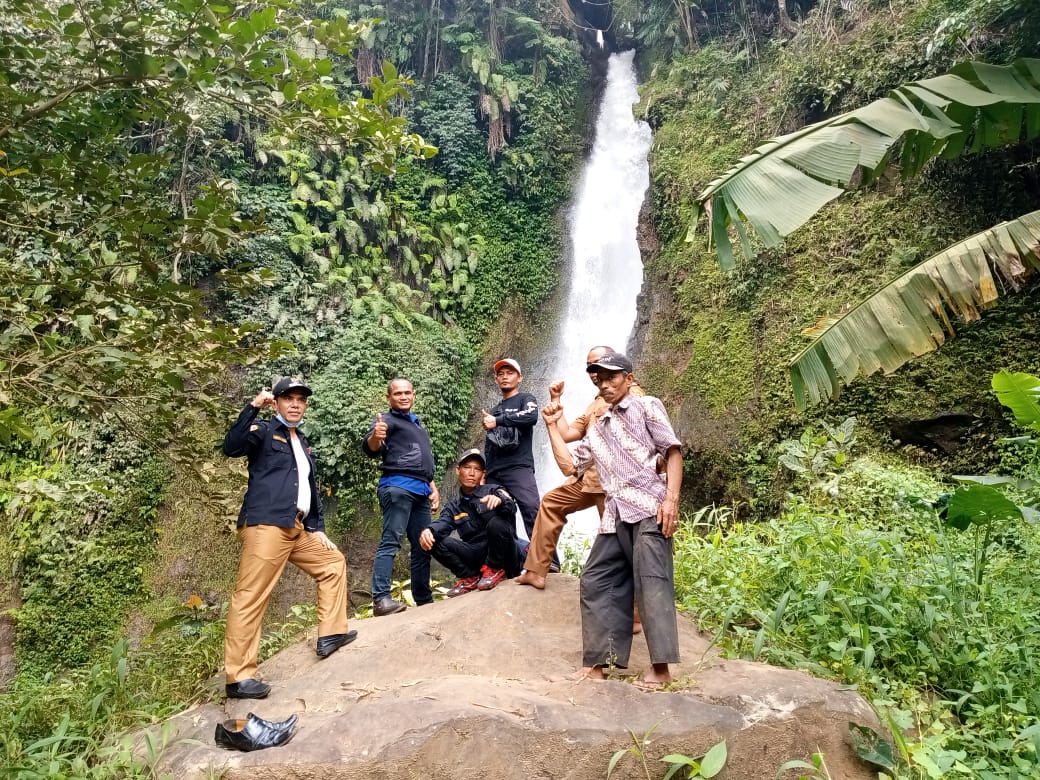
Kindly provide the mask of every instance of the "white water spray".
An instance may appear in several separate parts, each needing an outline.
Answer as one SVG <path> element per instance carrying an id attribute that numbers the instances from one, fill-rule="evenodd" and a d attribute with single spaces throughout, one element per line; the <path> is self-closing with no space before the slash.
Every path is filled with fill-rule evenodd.
<path id="1" fill-rule="evenodd" d="M 625 352 L 635 322 L 637 297 L 642 284 L 643 267 L 637 241 L 638 216 L 649 181 L 648 154 L 651 138 L 650 126 L 633 118 L 632 107 L 638 100 L 633 51 L 610 55 L 606 84 L 596 123 L 594 145 L 570 212 L 571 253 L 570 276 L 558 333 L 546 360 L 546 381 L 526 389 L 536 394 L 542 404 L 548 402 L 547 382 L 556 379 L 565 380 L 563 403 L 568 421 L 580 415 L 597 394 L 584 369 L 586 353 L 591 346 L 606 345 Z M 543 492 L 562 483 L 564 479 L 552 456 L 544 425 L 538 424 L 535 443 L 536 474 Z M 571 516 L 561 541 L 561 547 L 578 543 L 595 533 L 599 518 L 594 508 Z"/>

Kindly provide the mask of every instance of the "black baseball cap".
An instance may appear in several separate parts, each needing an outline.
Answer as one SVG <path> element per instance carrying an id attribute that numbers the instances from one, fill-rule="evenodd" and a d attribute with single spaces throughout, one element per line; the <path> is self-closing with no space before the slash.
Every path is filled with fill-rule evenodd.
<path id="1" fill-rule="evenodd" d="M 591 373 L 601 370 L 610 372 L 623 371 L 626 375 L 634 373 L 634 366 L 628 357 L 622 354 L 614 352 L 610 352 L 603 355 L 594 363 L 587 365 L 586 372 Z"/>
<path id="2" fill-rule="evenodd" d="M 474 458 L 478 460 L 482 469 L 486 469 L 486 463 L 482 452 L 479 449 L 474 448 L 463 451 L 457 460 L 456 465 L 461 466 L 466 461 Z"/>
<path id="3" fill-rule="evenodd" d="M 292 391 L 297 391 L 302 393 L 305 397 L 309 397 L 314 393 L 302 380 L 290 377 L 285 377 L 276 383 L 273 388 L 272 393 L 276 398 L 287 394 Z"/>

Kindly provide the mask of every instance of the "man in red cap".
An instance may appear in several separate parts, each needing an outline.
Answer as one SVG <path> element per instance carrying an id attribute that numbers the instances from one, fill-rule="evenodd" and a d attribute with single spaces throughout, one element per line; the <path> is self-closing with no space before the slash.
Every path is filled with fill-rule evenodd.
<path id="1" fill-rule="evenodd" d="M 489 411 L 483 409 L 482 422 L 486 436 L 484 454 L 487 471 L 487 482 L 501 485 L 511 494 L 518 505 L 528 538 L 532 535 L 540 498 L 535 475 L 533 451 L 533 432 L 539 416 L 538 402 L 533 395 L 519 390 L 522 375 L 519 363 L 512 358 L 504 358 L 494 364 L 495 380 L 502 394 L 502 400 Z"/>
<path id="2" fill-rule="evenodd" d="M 316 580 L 319 629 L 316 652 L 323 659 L 356 638 L 357 631 L 347 631 L 347 585 L 345 557 L 327 536 L 315 475 L 315 459 L 306 437 L 299 428 L 313 391 L 298 379 L 283 378 L 270 391 L 262 390 L 246 405 L 224 438 L 223 449 L 227 456 L 248 458 L 249 482 L 237 523 L 242 550 L 235 588 L 228 611 L 225 641 L 226 694 L 232 698 L 265 698 L 271 687 L 255 677 L 262 622 L 268 600 L 288 560 Z M 264 407 L 271 407 L 276 413 L 273 418 L 264 420 L 256 418 Z"/>

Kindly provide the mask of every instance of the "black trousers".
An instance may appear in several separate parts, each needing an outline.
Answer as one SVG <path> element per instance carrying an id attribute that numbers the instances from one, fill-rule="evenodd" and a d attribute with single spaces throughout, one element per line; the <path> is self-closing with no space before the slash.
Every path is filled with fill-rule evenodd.
<path id="1" fill-rule="evenodd" d="M 513 497 L 518 506 L 528 539 L 533 539 L 535 521 L 541 500 L 533 468 L 518 467 L 487 474 L 486 482 L 490 484 L 498 484 L 505 488 Z M 558 567 L 560 562 L 556 551 L 554 548 L 552 560 Z"/>
<path id="2" fill-rule="evenodd" d="M 504 569 L 508 578 L 517 577 L 522 570 L 523 559 L 518 546 L 514 519 L 493 515 L 488 522 L 486 538 L 472 542 L 468 542 L 454 536 L 449 536 L 435 543 L 431 551 L 432 556 L 459 578 L 471 577 L 479 573 L 485 562 L 491 569 Z"/>
<path id="3" fill-rule="evenodd" d="M 514 467 L 487 474 L 486 479 L 487 484 L 497 484 L 505 488 L 516 501 L 529 539 L 531 538 L 540 500 L 534 469 L 525 467 Z"/>
<path id="4" fill-rule="evenodd" d="M 606 665 L 627 668 L 632 644 L 633 596 L 637 604 L 652 664 L 679 662 L 678 635 L 674 591 L 673 542 L 662 534 L 654 516 L 650 516 L 637 523 L 619 523 L 616 534 L 600 534 L 596 537 L 581 577 L 580 590 L 584 667 Z"/>

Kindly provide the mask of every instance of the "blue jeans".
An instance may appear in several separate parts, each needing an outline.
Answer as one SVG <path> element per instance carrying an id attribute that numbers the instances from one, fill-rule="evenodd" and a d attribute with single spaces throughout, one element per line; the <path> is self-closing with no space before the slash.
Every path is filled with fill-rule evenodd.
<path id="1" fill-rule="evenodd" d="M 374 560 L 372 583 L 372 594 L 374 600 L 390 596 L 393 561 L 401 546 L 402 537 L 407 533 L 410 546 L 411 589 L 416 605 L 431 603 L 433 599 L 430 583 L 430 554 L 420 548 L 419 537 L 423 529 L 429 527 L 432 521 L 429 496 L 421 496 L 399 487 L 387 486 L 378 488 L 378 500 L 383 513 L 383 534 Z"/>

